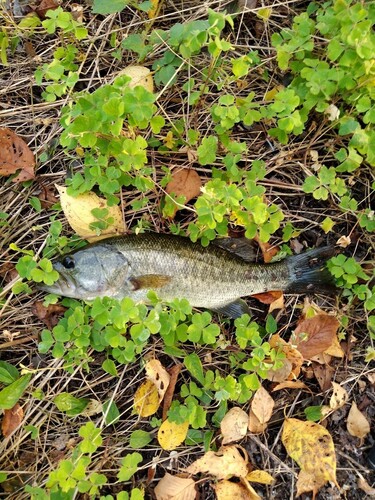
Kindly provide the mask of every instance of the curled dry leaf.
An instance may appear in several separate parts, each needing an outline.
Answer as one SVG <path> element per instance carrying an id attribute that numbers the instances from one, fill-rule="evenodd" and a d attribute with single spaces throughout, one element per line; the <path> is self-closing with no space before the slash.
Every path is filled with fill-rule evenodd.
<path id="1" fill-rule="evenodd" d="M 248 422 L 248 416 L 245 411 L 238 407 L 234 407 L 229 410 L 222 420 L 220 426 L 221 432 L 223 436 L 223 440 L 222 443 L 225 444 L 241 440 L 245 436 L 247 432 Z"/>
<path id="2" fill-rule="evenodd" d="M 351 240 L 349 236 L 342 236 L 336 241 L 336 245 L 337 245 L 342 248 L 346 248 L 351 244 Z"/>
<path id="3" fill-rule="evenodd" d="M 282 367 L 279 374 L 277 370 L 268 372 L 273 378 L 269 380 L 281 382 L 287 379 L 292 380 L 297 379 L 300 373 L 303 362 L 303 358 L 300 352 L 296 349 L 290 344 L 283 339 L 277 334 L 276 334 L 271 337 L 270 342 L 271 347 L 280 349 L 285 355 L 285 360 L 291 363 L 291 370 L 288 375 L 284 378 L 282 378 L 282 374 L 286 374 L 287 368 Z"/>
<path id="4" fill-rule="evenodd" d="M 71 227 L 79 236 L 92 242 L 108 237 L 110 235 L 117 235 L 124 232 L 124 223 L 121 208 L 118 206 L 108 206 L 107 201 L 103 198 L 98 197 L 95 193 L 90 192 L 73 197 L 67 194 L 67 187 L 56 186 L 60 196 L 60 201 L 62 209 Z M 95 229 L 91 229 L 90 225 L 98 221 L 93 215 L 91 211 L 95 209 L 107 209 L 106 220 L 112 220 L 106 229 L 102 230 L 100 235 L 98 236 Z"/>
<path id="5" fill-rule="evenodd" d="M 310 421 L 303 421 L 293 418 L 285 419 L 282 437 L 282 441 L 290 457 L 297 462 L 301 469 L 297 483 L 297 496 L 306 492 L 313 491 L 313 498 L 315 498 L 317 492 L 326 482 L 331 481 L 337 485 L 336 476 L 336 459 L 333 441 L 331 436 L 327 430 L 321 425 Z"/>
<path id="6" fill-rule="evenodd" d="M 248 430 L 253 434 L 260 434 L 264 432 L 267 428 L 268 423 L 261 423 L 257 417 L 251 409 L 250 410 L 248 424 Z"/>
<path id="7" fill-rule="evenodd" d="M 185 471 L 191 474 L 207 473 L 219 479 L 228 479 L 234 476 L 242 478 L 246 477 L 248 470 L 247 466 L 248 460 L 247 454 L 242 448 L 232 445 L 234 446 L 222 446 L 218 452 L 210 451 L 190 465 Z"/>
<path id="8" fill-rule="evenodd" d="M 364 438 L 370 431 L 370 425 L 368 421 L 364 415 L 357 407 L 356 403 L 352 401 L 352 405 L 348 415 L 347 422 L 347 429 L 350 434 L 355 437 L 358 437 L 362 442 Z"/>
<path id="9" fill-rule="evenodd" d="M 251 409 L 261 424 L 266 424 L 270 419 L 272 415 L 273 409 L 275 404 L 273 399 L 265 389 L 261 386 L 255 393 L 251 403 Z"/>
<path id="10" fill-rule="evenodd" d="M 5 408 L 1 426 L 2 430 L 2 434 L 6 437 L 10 436 L 13 432 L 15 430 L 19 427 L 24 417 L 24 413 L 22 408 L 18 403 L 10 409 L 6 409 Z"/>
<path id="11" fill-rule="evenodd" d="M 20 171 L 18 175 L 13 180 L 13 182 L 22 182 L 36 178 L 35 177 L 35 160 L 32 152 L 24 140 L 11 130 L 7 128 L 2 128 L 0 131 L 0 176 L 8 176 Z"/>
<path id="12" fill-rule="evenodd" d="M 159 406 L 159 396 L 157 388 L 151 380 L 146 380 L 137 390 L 134 397 L 134 406 L 136 413 L 143 417 L 147 417 L 153 415 L 158 410 Z"/>
<path id="13" fill-rule="evenodd" d="M 162 401 L 167 390 L 170 382 L 170 375 L 162 365 L 158 359 L 152 359 L 146 363 L 145 367 L 147 379 L 151 380 L 157 388 L 159 396 L 159 402 Z"/>
<path id="14" fill-rule="evenodd" d="M 123 69 L 117 76 L 125 75 L 131 78 L 131 80 L 129 83 L 129 88 L 134 88 L 137 86 L 141 86 L 150 92 L 154 92 L 154 87 L 153 78 L 150 69 L 146 67 L 139 65 L 130 65 Z"/>
<path id="15" fill-rule="evenodd" d="M 165 450 L 173 450 L 180 445 L 186 438 L 189 426 L 189 422 L 187 421 L 180 424 L 175 423 L 170 421 L 167 418 L 161 425 L 158 432 L 157 437 L 159 443 L 161 447 Z"/>
<path id="16" fill-rule="evenodd" d="M 331 386 L 331 382 L 333 377 L 334 369 L 330 366 L 326 364 L 321 364 L 313 361 L 312 366 L 313 372 L 317 380 L 322 391 L 328 390 Z"/>
<path id="17" fill-rule="evenodd" d="M 272 390 L 272 392 L 273 392 L 284 389 L 303 389 L 309 391 L 311 391 L 310 390 L 303 381 L 293 381 L 289 380 L 280 383 L 275 386 Z"/>
<path id="18" fill-rule="evenodd" d="M 271 304 L 275 302 L 275 301 L 279 301 L 283 296 L 283 293 L 280 291 L 270 291 L 266 292 L 252 295 L 253 298 L 255 298 L 264 304 Z"/>
<path id="19" fill-rule="evenodd" d="M 194 480 L 190 478 L 185 478 L 177 476 L 174 476 L 168 473 L 166 473 L 164 477 L 160 480 L 154 490 L 156 500 L 193 500 L 197 498 L 196 484 Z"/>
<path id="20" fill-rule="evenodd" d="M 253 489 L 253 495 L 245 485 L 241 483 L 237 483 L 230 481 L 226 480 L 222 480 L 217 483 L 214 487 L 216 495 L 217 500 L 259 500 L 260 498 Z"/>
<path id="21" fill-rule="evenodd" d="M 332 410 L 336 410 L 344 406 L 348 400 L 349 397 L 347 392 L 346 389 L 339 384 L 335 382 L 332 382 L 333 393 L 330 399 L 330 407 Z"/>
<path id="22" fill-rule="evenodd" d="M 271 485 L 275 480 L 270 474 L 265 471 L 259 470 L 253 470 L 247 475 L 246 479 L 250 482 L 254 482 L 262 484 Z"/>
<path id="23" fill-rule="evenodd" d="M 185 197 L 185 203 L 189 202 L 192 199 L 199 196 L 202 183 L 201 179 L 198 173 L 192 168 L 188 169 L 175 169 L 172 171 L 172 175 L 171 179 L 167 185 L 165 190 L 169 194 L 173 194 L 177 196 L 181 196 L 181 195 Z M 176 205 L 175 214 L 179 208 Z"/>
<path id="24" fill-rule="evenodd" d="M 43 301 L 35 301 L 32 307 L 32 313 L 42 321 L 46 325 L 49 330 L 53 330 L 51 329 L 58 324 L 59 318 L 63 315 L 67 308 L 61 305 L 55 304 L 51 304 L 47 306 L 47 307 L 43 305 Z"/>
<path id="25" fill-rule="evenodd" d="M 304 319 L 300 322 L 295 330 L 292 338 L 292 342 L 305 359 L 311 359 L 312 357 L 325 351 L 331 346 L 336 336 L 339 325 L 339 321 L 335 317 L 325 314 L 318 314 L 311 318 Z"/>

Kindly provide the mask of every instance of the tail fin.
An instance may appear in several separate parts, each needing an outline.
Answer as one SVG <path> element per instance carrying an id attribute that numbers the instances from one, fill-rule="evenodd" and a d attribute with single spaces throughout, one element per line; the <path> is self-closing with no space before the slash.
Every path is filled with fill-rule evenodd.
<path id="1" fill-rule="evenodd" d="M 333 277 L 328 270 L 326 266 L 326 261 L 336 253 L 334 247 L 323 247 L 298 255 L 287 258 L 287 263 L 289 271 L 290 282 L 285 293 L 307 293 L 310 291 L 315 293 L 324 292 L 333 293 L 336 289 Z"/>

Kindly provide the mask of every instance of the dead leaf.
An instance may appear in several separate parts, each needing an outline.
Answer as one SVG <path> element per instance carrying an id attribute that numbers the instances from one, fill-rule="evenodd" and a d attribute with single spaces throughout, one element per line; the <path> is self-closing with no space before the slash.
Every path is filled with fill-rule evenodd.
<path id="1" fill-rule="evenodd" d="M 349 434 L 360 439 L 360 443 L 362 444 L 364 438 L 370 431 L 370 425 L 368 421 L 364 415 L 357 407 L 356 403 L 353 400 L 351 408 L 348 415 L 347 422 L 347 429 Z"/>
<path id="2" fill-rule="evenodd" d="M 197 497 L 196 483 L 193 479 L 176 476 L 166 473 L 164 477 L 160 480 L 154 489 L 154 493 L 156 497 L 156 500 L 195 500 Z"/>
<path id="3" fill-rule="evenodd" d="M 333 393 L 330 399 L 330 408 L 335 411 L 336 410 L 344 406 L 348 400 L 349 397 L 347 392 L 346 389 L 339 384 L 335 382 L 332 382 L 333 392 Z"/>
<path id="4" fill-rule="evenodd" d="M 38 197 L 41 203 L 42 208 L 47 209 L 51 208 L 51 206 L 59 202 L 58 198 L 55 195 L 55 191 L 54 186 L 50 185 L 43 185 L 42 183 L 41 188 L 42 192 L 38 195 Z"/>
<path id="5" fill-rule="evenodd" d="M 335 337 L 340 324 L 338 320 L 334 317 L 326 314 L 319 314 L 311 318 L 305 319 L 300 322 L 295 330 L 291 340 L 292 344 L 296 345 L 297 350 L 301 353 L 303 357 L 307 360 L 316 355 L 322 353 L 331 346 Z"/>
<path id="6" fill-rule="evenodd" d="M 269 380 L 273 382 L 282 382 L 288 379 L 289 376 L 292 370 L 292 364 L 287 358 L 280 360 L 283 364 L 283 366 L 275 370 L 272 369 L 268 370 L 266 379 Z"/>
<path id="7" fill-rule="evenodd" d="M 245 487 L 248 493 L 248 497 L 246 498 L 249 500 L 261 500 L 261 498 L 250 484 L 246 478 L 240 478 L 240 480 L 241 484 Z"/>
<path id="8" fill-rule="evenodd" d="M 231 446 L 222 446 L 218 452 L 209 451 L 205 453 L 205 455 L 191 464 L 185 471 L 191 474 L 207 473 L 219 479 L 227 479 L 234 476 L 245 478 L 248 472 L 247 464 L 249 460 L 244 449 L 234 445 Z"/>
<path id="9" fill-rule="evenodd" d="M 182 368 L 182 364 L 175 365 L 169 370 L 170 380 L 167 391 L 164 396 L 163 406 L 162 421 L 166 420 L 168 411 L 171 405 L 175 388 L 177 382 L 178 376 Z"/>
<path id="10" fill-rule="evenodd" d="M 39 18 L 43 20 L 45 19 L 45 15 L 48 10 L 53 10 L 57 8 L 60 4 L 60 3 L 62 3 L 57 0 L 41 0 L 38 5 L 34 8 L 35 13 L 37 14 Z"/>
<path id="11" fill-rule="evenodd" d="M 59 320 L 64 313 L 68 309 L 62 305 L 54 304 L 49 304 L 47 307 L 43 305 L 43 301 L 35 301 L 32 307 L 32 313 L 42 321 L 50 331 L 51 329 L 58 324 Z"/>
<path id="12" fill-rule="evenodd" d="M 272 390 L 272 392 L 288 388 L 289 389 L 303 389 L 308 391 L 310 390 L 303 381 L 295 381 L 287 380 L 276 385 Z"/>
<path id="13" fill-rule="evenodd" d="M 259 246 L 262 252 L 263 258 L 264 263 L 270 263 L 275 255 L 279 252 L 280 248 L 277 246 L 272 245 L 267 242 L 262 242 L 257 235 L 254 239 L 255 239 Z"/>
<path id="14" fill-rule="evenodd" d="M 124 232 L 124 224 L 122 212 L 120 206 L 108 206 L 106 199 L 98 197 L 95 193 L 91 192 L 79 195 L 75 197 L 68 195 L 66 187 L 55 185 L 60 195 L 60 201 L 62 209 L 72 229 L 80 236 L 93 242 L 107 237 L 110 235 L 118 235 Z M 113 219 L 106 229 L 102 230 L 99 237 L 95 229 L 90 228 L 91 224 L 98 221 L 91 213 L 93 209 L 107 209 L 106 219 Z"/>
<path id="15" fill-rule="evenodd" d="M 1 426 L 4 437 L 9 437 L 20 425 L 24 417 L 24 413 L 22 407 L 17 403 L 13 408 L 4 410 L 4 413 Z"/>
<path id="16" fill-rule="evenodd" d="M 153 415 L 158 410 L 159 406 L 159 396 L 157 388 L 152 381 L 146 380 L 137 390 L 134 396 L 134 406 L 136 413 L 143 417 L 147 417 Z"/>
<path id="17" fill-rule="evenodd" d="M 226 480 L 222 480 L 213 486 L 215 490 L 217 500 L 256 500 L 260 499 L 260 498 L 253 489 L 255 495 L 251 495 L 247 487 L 243 484 L 230 481 Z"/>
<path id="18" fill-rule="evenodd" d="M 152 8 L 148 11 L 148 15 L 149 19 L 154 19 L 158 13 L 159 9 L 159 0 L 151 0 L 151 2 Z"/>
<path id="19" fill-rule="evenodd" d="M 159 443 L 161 447 L 165 450 L 173 450 L 181 444 L 186 438 L 189 426 L 189 422 L 187 421 L 180 424 L 175 423 L 170 421 L 167 418 L 161 425 L 158 432 L 157 437 Z"/>
<path id="20" fill-rule="evenodd" d="M 292 367 L 291 371 L 287 377 L 287 379 L 292 380 L 297 379 L 300 374 L 301 369 L 303 362 L 303 358 L 300 352 L 296 349 L 289 343 L 283 339 L 277 334 L 273 334 L 269 342 L 271 347 L 280 349 L 285 355 L 287 360 L 291 363 Z M 272 380 L 281 382 L 286 379 L 281 380 L 274 378 Z M 268 372 L 274 375 L 278 371 L 272 372 L 272 371 Z"/>
<path id="21" fill-rule="evenodd" d="M 285 294 L 281 293 L 281 296 L 277 299 L 273 301 L 270 305 L 268 313 L 271 314 L 273 311 L 278 310 L 284 309 L 284 295 Z"/>
<path id="22" fill-rule="evenodd" d="M 248 422 L 248 416 L 245 411 L 238 407 L 234 407 L 229 410 L 222 420 L 220 426 L 221 432 L 223 436 L 222 444 L 227 444 L 231 442 L 239 441 L 245 436 L 247 432 Z"/>
<path id="23" fill-rule="evenodd" d="M 270 474 L 265 471 L 259 470 L 252 470 L 246 477 L 246 479 L 250 482 L 254 482 L 262 484 L 271 485 L 275 480 Z"/>
<path id="24" fill-rule="evenodd" d="M 324 351 L 324 354 L 335 357 L 339 358 L 343 358 L 345 354 L 336 335 L 333 340 L 333 341 L 331 345 L 328 349 Z"/>
<path id="25" fill-rule="evenodd" d="M 264 432 L 267 428 L 267 423 L 262 424 L 252 410 L 250 409 L 248 424 L 248 430 L 253 434 L 259 434 Z"/>
<path id="26" fill-rule="evenodd" d="M 264 304 L 271 304 L 276 301 L 283 297 L 283 292 L 279 291 L 267 291 L 269 292 L 265 292 L 257 294 L 251 295 L 251 297 L 255 298 Z"/>
<path id="27" fill-rule="evenodd" d="M 147 378 L 152 381 L 157 388 L 159 396 L 159 402 L 162 401 L 167 390 L 170 382 L 170 375 L 162 365 L 158 359 L 152 359 L 146 363 L 145 367 L 146 373 Z"/>
<path id="28" fill-rule="evenodd" d="M 369 496 L 370 497 L 375 497 L 375 488 L 372 488 L 364 478 L 360 474 L 360 476 L 358 479 L 358 488 L 359 488 L 366 493 L 365 494 Z"/>
<path id="29" fill-rule="evenodd" d="M 253 412 L 261 424 L 266 424 L 270 419 L 272 415 L 273 409 L 275 404 L 273 399 L 265 389 L 261 386 L 255 393 L 253 398 L 251 402 L 251 408 Z"/>
<path id="30" fill-rule="evenodd" d="M 199 175 L 194 169 L 190 168 L 189 169 L 185 168 L 186 169 L 173 169 L 171 179 L 165 189 L 166 193 L 170 194 L 174 194 L 176 196 L 181 196 L 181 195 L 185 197 L 185 203 L 189 202 L 192 199 L 199 196 L 202 183 L 201 179 Z M 176 205 L 175 214 L 179 208 Z"/>
<path id="31" fill-rule="evenodd" d="M 138 65 L 130 65 L 125 68 L 119 72 L 117 76 L 125 75 L 131 78 L 131 80 L 129 83 L 129 88 L 134 88 L 137 86 L 142 86 L 147 90 L 152 93 L 154 90 L 154 84 L 152 75 L 150 69 L 144 66 Z"/>
<path id="32" fill-rule="evenodd" d="M 336 245 L 337 245 L 342 248 L 347 248 L 351 243 L 351 238 L 348 236 L 342 236 L 336 241 Z"/>
<path id="33" fill-rule="evenodd" d="M 322 391 L 326 391 L 331 387 L 331 383 L 334 372 L 333 368 L 326 364 L 321 364 L 313 361 L 312 366 L 313 372 L 317 380 Z"/>
<path id="34" fill-rule="evenodd" d="M 303 421 L 293 418 L 287 418 L 284 422 L 284 426 L 282 436 L 282 441 L 290 457 L 297 462 L 301 469 L 297 483 L 297 496 L 306 492 L 313 491 L 313 498 L 315 498 L 317 492 L 327 481 L 332 481 L 338 486 L 336 479 L 336 460 L 334 446 L 332 438 L 328 431 L 321 425 L 314 422 L 307 421 Z"/>
<path id="35" fill-rule="evenodd" d="M 20 170 L 19 174 L 13 179 L 13 182 L 22 182 L 36 178 L 35 177 L 35 160 L 32 152 L 24 140 L 11 130 L 7 128 L 2 128 L 0 131 L 0 176 L 6 176 L 14 174 Z"/>

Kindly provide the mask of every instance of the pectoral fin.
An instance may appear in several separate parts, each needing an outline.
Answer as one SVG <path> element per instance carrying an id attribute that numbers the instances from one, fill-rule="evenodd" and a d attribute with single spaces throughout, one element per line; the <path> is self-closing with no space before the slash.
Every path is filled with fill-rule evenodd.
<path id="1" fill-rule="evenodd" d="M 154 274 L 147 274 L 149 275 L 144 275 L 130 278 L 130 281 L 133 287 L 133 290 L 146 289 L 150 289 L 155 290 L 164 286 L 170 282 L 171 278 L 170 276 Z"/>
<path id="2" fill-rule="evenodd" d="M 235 301 L 219 307 L 213 308 L 214 311 L 229 317 L 235 319 L 239 317 L 243 314 L 248 314 L 251 316 L 250 308 L 243 299 L 239 299 Z"/>

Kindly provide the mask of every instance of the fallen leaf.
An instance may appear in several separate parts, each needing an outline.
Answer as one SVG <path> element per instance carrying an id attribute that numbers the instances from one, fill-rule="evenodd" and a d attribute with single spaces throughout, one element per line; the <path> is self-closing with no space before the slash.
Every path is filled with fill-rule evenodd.
<path id="1" fill-rule="evenodd" d="M 153 415 L 158 410 L 159 406 L 159 396 L 157 388 L 152 381 L 146 380 L 137 390 L 134 397 L 134 406 L 136 413 L 143 417 L 147 417 Z"/>
<path id="2" fill-rule="evenodd" d="M 281 293 L 280 297 L 272 302 L 271 302 L 268 313 L 271 314 L 273 311 L 278 310 L 284 309 L 284 295 L 285 294 Z"/>
<path id="3" fill-rule="evenodd" d="M 168 411 L 171 405 L 177 381 L 178 376 L 182 368 L 182 364 L 178 364 L 173 366 L 169 371 L 170 379 L 169 385 L 164 397 L 163 406 L 162 421 L 166 420 Z"/>
<path id="4" fill-rule="evenodd" d="M 216 495 L 217 500 L 257 500 L 261 498 L 254 492 L 255 495 L 251 495 L 247 487 L 241 483 L 237 483 L 226 480 L 222 480 L 217 483 L 214 487 Z"/>
<path id="5" fill-rule="evenodd" d="M 234 407 L 229 410 L 222 420 L 220 426 L 221 432 L 223 436 L 223 440 L 222 443 L 225 444 L 241 440 L 247 433 L 248 421 L 249 417 L 245 411 L 238 407 Z"/>
<path id="6" fill-rule="evenodd" d="M 49 185 L 41 185 L 41 192 L 38 196 L 39 199 L 41 203 L 42 208 L 47 209 L 48 209 L 59 201 L 57 197 L 55 195 L 55 189 L 53 186 Z"/>
<path id="7" fill-rule="evenodd" d="M 313 361 L 312 366 L 313 372 L 317 380 L 322 391 L 324 392 L 330 388 L 334 372 L 333 368 L 326 364 L 321 364 Z"/>
<path id="8" fill-rule="evenodd" d="M 103 198 L 98 197 L 95 193 L 91 192 L 79 195 L 75 197 L 68 195 L 66 187 L 55 185 L 60 195 L 60 201 L 62 209 L 70 225 L 77 235 L 92 242 L 108 237 L 110 235 L 117 235 L 124 232 L 124 224 L 122 212 L 120 206 L 108 206 L 107 201 Z M 91 224 L 98 221 L 91 213 L 93 209 L 107 209 L 106 219 L 112 219 L 113 223 L 109 224 L 107 228 L 101 231 L 99 236 L 95 229 L 90 228 Z"/>
<path id="9" fill-rule="evenodd" d="M 337 245 L 342 248 L 347 248 L 351 243 L 351 238 L 348 236 L 342 236 L 336 241 L 336 245 Z"/>
<path id="10" fill-rule="evenodd" d="M 241 448 L 233 445 L 231 446 L 222 446 L 218 452 L 211 451 L 206 452 L 204 456 L 198 459 L 189 466 L 185 471 L 191 474 L 207 473 L 219 479 L 227 479 L 234 476 L 245 478 L 248 472 L 247 464 L 248 460 L 246 452 Z"/>
<path id="11" fill-rule="evenodd" d="M 292 371 L 292 363 L 286 358 L 281 360 L 280 361 L 284 364 L 279 368 L 274 370 L 272 369 L 268 370 L 266 378 L 271 381 L 274 382 L 282 382 L 288 379 L 289 376 Z"/>
<path id="12" fill-rule="evenodd" d="M 252 410 L 250 409 L 248 424 L 248 430 L 253 434 L 259 434 L 264 432 L 267 428 L 267 423 L 262 424 Z"/>
<path id="13" fill-rule="evenodd" d="M 54 304 L 49 304 L 47 307 L 43 305 L 43 301 L 35 301 L 31 309 L 33 314 L 41 320 L 47 327 L 50 331 L 58 323 L 60 318 L 64 313 L 68 309 L 62 305 Z"/>
<path id="14" fill-rule="evenodd" d="M 45 15 L 48 10 L 53 10 L 57 8 L 60 4 L 61 3 L 57 0 L 41 0 L 38 5 L 34 8 L 35 13 L 36 13 L 41 20 L 45 19 Z"/>
<path id="15" fill-rule="evenodd" d="M 36 178 L 35 177 L 35 160 L 32 152 L 24 140 L 11 130 L 7 128 L 2 128 L 0 131 L 0 176 L 6 176 L 14 174 L 20 170 L 19 174 L 13 179 L 13 182 L 22 182 Z"/>
<path id="16" fill-rule="evenodd" d="M 285 355 L 287 360 L 291 363 L 292 367 L 290 373 L 286 378 L 290 380 L 297 379 L 300 374 L 301 369 L 303 362 L 303 358 L 300 352 L 296 349 L 289 343 L 283 339 L 277 334 L 273 334 L 269 342 L 271 347 L 280 349 Z M 281 379 L 274 378 L 271 380 L 281 382 L 286 379 L 279 380 Z M 270 370 L 269 375 L 274 375 L 278 371 L 271 372 Z"/>
<path id="17" fill-rule="evenodd" d="M 138 65 L 130 65 L 125 68 L 119 72 L 117 76 L 125 75 L 131 78 L 131 80 L 129 83 L 129 88 L 134 88 L 137 86 L 142 86 L 147 90 L 152 93 L 154 91 L 154 87 L 153 78 L 150 69 L 144 66 Z"/>
<path id="18" fill-rule="evenodd" d="M 325 314 L 319 314 L 311 318 L 305 319 L 300 322 L 295 330 L 291 340 L 292 344 L 296 345 L 297 350 L 301 353 L 303 357 L 307 360 L 316 355 L 322 353 L 331 346 L 336 335 L 340 323 L 335 317 Z"/>
<path id="19" fill-rule="evenodd" d="M 246 477 L 246 479 L 250 482 L 254 482 L 262 484 L 271 485 L 275 480 L 270 474 L 265 471 L 259 470 L 252 470 Z"/>
<path id="20" fill-rule="evenodd" d="M 80 414 L 83 417 L 90 417 L 94 415 L 96 415 L 100 413 L 103 413 L 103 405 L 99 400 L 95 399 L 90 399 L 88 404 Z"/>
<path id="21" fill-rule="evenodd" d="M 354 436 L 359 438 L 362 445 L 364 437 L 370 432 L 370 425 L 368 421 L 364 415 L 357 407 L 356 403 L 352 401 L 352 405 L 348 415 L 347 422 L 347 429 L 350 435 Z"/>
<path id="22" fill-rule="evenodd" d="M 168 473 L 166 473 L 164 477 L 160 480 L 154 489 L 154 493 L 157 500 L 193 500 L 197 498 L 196 484 L 194 480 L 190 478 L 185 478 L 177 476 L 174 476 Z"/>
<path id="23" fill-rule="evenodd" d="M 330 347 L 324 351 L 324 354 L 335 357 L 339 358 L 343 358 L 345 354 L 336 335 L 334 338 L 332 343 Z"/>
<path id="24" fill-rule="evenodd" d="M 250 500 L 261 500 L 261 498 L 250 484 L 246 478 L 240 478 L 240 481 L 242 484 L 246 489 L 248 493 L 248 495 L 247 499 Z"/>
<path id="25" fill-rule="evenodd" d="M 251 409 L 261 424 L 266 424 L 270 419 L 272 415 L 273 409 L 275 404 L 273 399 L 265 389 L 261 386 L 255 393 L 253 398 L 251 402 Z"/>
<path id="26" fill-rule="evenodd" d="M 149 19 L 154 19 L 158 13 L 159 1 L 160 0 L 151 0 L 151 2 L 152 8 L 148 11 L 148 15 Z"/>
<path id="27" fill-rule="evenodd" d="M 170 421 L 167 418 L 161 425 L 158 432 L 157 437 L 159 443 L 161 447 L 165 450 L 173 450 L 181 444 L 186 438 L 189 426 L 189 422 L 187 421 L 180 424 L 175 423 Z"/>
<path id="28" fill-rule="evenodd" d="M 288 388 L 289 389 L 299 389 L 310 390 L 303 381 L 295 381 L 287 380 L 276 385 L 272 390 L 272 392 Z"/>
<path id="29" fill-rule="evenodd" d="M 146 373 L 147 378 L 152 381 L 157 388 L 159 396 L 159 402 L 162 401 L 167 390 L 170 382 L 170 375 L 162 365 L 158 359 L 152 359 L 146 363 L 145 367 Z"/>
<path id="30" fill-rule="evenodd" d="M 332 481 L 338 486 L 336 479 L 336 460 L 334 446 L 332 438 L 328 431 L 321 425 L 314 422 L 307 421 L 303 421 L 293 418 L 287 418 L 284 422 L 284 426 L 282 434 L 282 441 L 290 457 L 297 462 L 301 469 L 298 477 L 297 486 L 297 496 L 306 492 L 313 491 L 313 499 L 318 491 L 327 481 Z"/>
<path id="31" fill-rule="evenodd" d="M 283 292 L 279 291 L 267 291 L 269 292 L 265 292 L 257 294 L 251 295 L 254 298 L 260 301 L 261 303 L 266 304 L 271 304 L 276 301 L 283 297 Z"/>
<path id="32" fill-rule="evenodd" d="M 339 108 L 335 105 L 334 104 L 331 104 L 324 110 L 324 114 L 326 114 L 328 118 L 329 121 L 333 121 L 337 120 L 340 116 L 340 112 Z"/>
<path id="33" fill-rule="evenodd" d="M 344 406 L 348 400 L 349 397 L 347 392 L 346 389 L 339 384 L 335 382 L 332 382 L 333 393 L 330 399 L 330 408 L 335 411 L 336 410 Z"/>
<path id="34" fill-rule="evenodd" d="M 181 196 L 181 195 L 185 197 L 185 203 L 189 202 L 192 199 L 199 196 L 202 183 L 201 179 L 199 175 L 194 169 L 190 168 L 183 169 L 173 169 L 171 179 L 165 189 L 168 194 L 173 194 L 176 196 Z M 175 213 L 177 212 L 179 206 L 176 206 Z"/>
<path id="35" fill-rule="evenodd" d="M 4 437 L 9 437 L 13 432 L 15 430 L 19 427 L 24 417 L 24 413 L 22 408 L 18 403 L 10 409 L 6 409 L 5 408 L 1 426 Z"/>
<path id="36" fill-rule="evenodd" d="M 262 252 L 263 258 L 264 263 L 270 263 L 275 255 L 279 252 L 280 248 L 277 246 L 272 245 L 267 242 L 264 242 L 260 240 L 258 236 L 257 236 L 253 239 L 255 239 L 259 246 Z"/>

